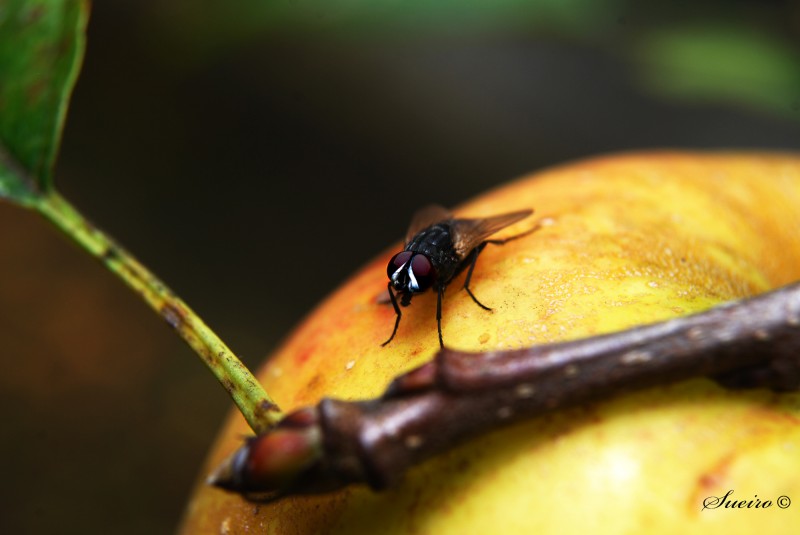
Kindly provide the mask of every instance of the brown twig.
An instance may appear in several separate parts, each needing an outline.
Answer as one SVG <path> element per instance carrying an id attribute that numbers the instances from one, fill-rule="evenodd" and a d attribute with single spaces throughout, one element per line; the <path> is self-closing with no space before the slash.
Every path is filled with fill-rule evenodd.
<path id="1" fill-rule="evenodd" d="M 210 478 L 212 484 L 241 493 L 251 499 L 270 499 L 295 494 L 310 494 L 331 491 L 353 483 L 365 483 L 378 490 L 396 483 L 407 469 L 480 434 L 557 409 L 608 398 L 620 393 L 702 376 L 711 377 L 731 388 L 765 387 L 780 391 L 800 389 L 800 282 L 750 299 L 727 303 L 703 313 L 602 336 L 524 349 L 473 354 L 447 349 L 440 350 L 433 361 L 395 379 L 380 399 L 352 402 L 329 399 L 290 414 L 272 432 L 251 439 Z"/>

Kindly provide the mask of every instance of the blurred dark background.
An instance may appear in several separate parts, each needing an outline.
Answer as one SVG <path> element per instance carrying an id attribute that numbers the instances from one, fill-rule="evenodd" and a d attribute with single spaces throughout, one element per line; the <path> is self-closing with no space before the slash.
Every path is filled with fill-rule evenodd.
<path id="1" fill-rule="evenodd" d="M 179 293 L 251 366 L 257 366 L 309 309 L 361 265 L 403 235 L 410 213 L 429 201 L 453 206 L 495 185 L 544 166 L 602 153 L 643 148 L 737 148 L 796 149 L 800 140 L 800 5 L 789 1 L 488 0 L 484 1 L 292 0 L 222 2 L 210 0 L 119 0 L 94 3 L 84 67 L 73 98 L 56 175 L 62 193 L 137 255 Z M 0 204 L 0 335 L 6 356 L 0 378 L 2 533 L 168 533 L 174 530 L 205 454 L 230 403 L 190 350 L 120 283 L 32 213 Z"/>

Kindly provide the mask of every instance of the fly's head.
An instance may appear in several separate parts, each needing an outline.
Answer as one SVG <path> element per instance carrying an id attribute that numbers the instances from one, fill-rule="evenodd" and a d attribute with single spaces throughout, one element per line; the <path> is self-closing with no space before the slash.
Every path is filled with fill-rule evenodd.
<path id="1" fill-rule="evenodd" d="M 408 306 L 413 295 L 425 291 L 432 286 L 436 279 L 436 270 L 429 257 L 423 254 L 409 251 L 402 251 L 394 256 L 390 261 L 387 267 L 387 274 L 395 291 L 401 295 L 401 306 Z"/>

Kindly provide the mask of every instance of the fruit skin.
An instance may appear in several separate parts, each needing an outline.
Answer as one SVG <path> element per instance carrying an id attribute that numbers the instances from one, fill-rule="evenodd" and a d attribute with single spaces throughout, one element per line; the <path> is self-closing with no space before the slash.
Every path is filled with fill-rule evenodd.
<path id="1" fill-rule="evenodd" d="M 410 471 L 402 485 L 379 494 L 359 487 L 327 496 L 295 498 L 260 507 L 199 483 L 184 518 L 183 533 L 701 533 L 794 533 L 800 524 L 800 394 L 726 391 L 709 380 L 699 379 L 552 414 L 490 434 Z M 445 296 L 442 327 L 447 345 L 476 351 L 537 344 L 594 335 L 702 310 L 727 300 L 754 294 L 800 279 L 800 155 L 666 152 L 609 156 L 551 169 L 491 191 L 456 212 L 475 218 L 535 206 L 536 214 L 497 235 L 514 235 L 538 220 L 543 227 L 529 237 L 483 251 L 470 287 L 494 312 L 482 311 L 460 288 L 464 276 L 454 281 Z M 286 341 L 258 376 L 285 411 L 315 403 L 324 396 L 352 399 L 378 396 L 393 376 L 429 360 L 437 350 L 434 294 L 418 296 L 405 312 L 395 340 L 386 348 L 380 346 L 392 329 L 394 311 L 380 301 L 386 286 L 385 266 L 397 246 L 379 256 L 321 304 Z M 240 444 L 248 429 L 237 413 L 228 421 L 204 468 L 204 475 Z M 770 509 L 702 509 L 705 497 L 722 496 L 732 488 L 730 500 L 772 500 Z M 782 510 L 774 503 L 782 495 L 797 502 Z"/>

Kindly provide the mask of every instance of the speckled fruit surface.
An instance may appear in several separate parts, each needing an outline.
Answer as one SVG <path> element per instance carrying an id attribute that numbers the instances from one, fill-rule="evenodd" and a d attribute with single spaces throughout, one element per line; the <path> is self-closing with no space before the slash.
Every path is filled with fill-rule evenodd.
<path id="1" fill-rule="evenodd" d="M 412 470 L 400 486 L 378 494 L 360 486 L 327 496 L 294 498 L 261 507 L 199 482 L 186 511 L 182 533 L 370 534 L 657 533 L 798 533 L 800 528 L 800 395 L 726 391 L 710 381 L 698 379 L 546 416 L 492 433 Z M 493 312 L 482 311 L 462 290 L 463 274 L 447 290 L 442 313 L 445 344 L 474 351 L 523 346 L 595 335 L 703 310 L 723 301 L 751 295 L 800 279 L 800 156 L 787 154 L 658 152 L 607 156 L 549 169 L 499 187 L 455 210 L 459 216 L 479 217 L 533 207 L 537 213 L 497 234 L 508 237 L 539 223 L 542 229 L 503 246 L 488 246 L 479 259 L 470 287 Z M 326 397 L 355 399 L 378 396 L 395 375 L 429 360 L 438 349 L 434 294 L 419 295 L 405 312 L 394 342 L 381 348 L 393 325 L 394 311 L 384 301 L 387 261 L 399 247 L 380 255 L 319 305 L 273 355 L 258 377 L 286 412 Z M 249 430 L 238 413 L 227 421 L 200 477 L 237 447 Z M 703 508 L 704 499 L 731 491 L 728 500 L 772 502 L 769 508 Z M 782 495 L 794 501 L 788 508 L 778 507 Z"/>

